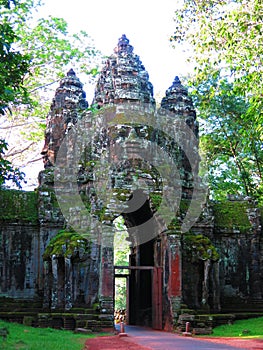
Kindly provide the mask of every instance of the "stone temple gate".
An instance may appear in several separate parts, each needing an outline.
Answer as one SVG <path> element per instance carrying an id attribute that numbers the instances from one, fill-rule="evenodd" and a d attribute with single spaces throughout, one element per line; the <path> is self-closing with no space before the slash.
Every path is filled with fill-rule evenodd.
<path id="1" fill-rule="evenodd" d="M 71 328 L 78 326 L 94 329 L 113 327 L 115 269 L 113 260 L 114 220 L 122 215 L 129 234 L 130 251 L 129 266 L 125 270 L 129 282 L 128 295 L 128 323 L 152 326 L 153 328 L 171 330 L 185 314 L 195 323 L 195 313 L 216 313 L 263 312 L 262 210 L 248 200 L 230 201 L 215 203 L 206 200 L 206 190 L 198 176 L 199 161 L 198 150 L 198 124 L 192 102 L 177 76 L 157 109 L 148 73 L 124 34 L 119 40 L 114 52 L 107 60 L 99 76 L 91 108 L 89 108 L 82 85 L 71 68 L 56 91 L 47 120 L 44 146 L 42 152 L 45 170 L 39 173 L 39 187 L 35 192 L 1 191 L 0 297 L 3 301 L 0 308 L 0 317 L 10 318 L 10 311 L 15 303 L 20 302 L 20 314 L 11 316 L 16 319 L 31 309 L 30 322 L 35 325 Z"/>

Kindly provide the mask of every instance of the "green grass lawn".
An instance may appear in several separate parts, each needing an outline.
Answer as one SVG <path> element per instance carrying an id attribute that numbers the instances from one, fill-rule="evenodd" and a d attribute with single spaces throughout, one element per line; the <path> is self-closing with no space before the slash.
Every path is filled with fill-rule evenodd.
<path id="1" fill-rule="evenodd" d="M 5 321 L 0 320 L 0 328 L 7 327 L 9 331 L 9 335 L 5 341 L 0 336 L 0 349 L 7 350 L 80 350 L 84 348 L 84 344 L 86 339 L 91 337 L 95 337 L 96 335 L 89 334 L 85 335 L 81 334 L 75 334 L 71 331 L 58 330 L 49 328 L 36 328 L 25 326 L 20 324 L 4 322 Z"/>
<path id="2" fill-rule="evenodd" d="M 240 320 L 236 321 L 231 325 L 222 325 L 214 328 L 212 336 L 227 337 L 250 337 L 263 338 L 263 317 L 258 317 L 260 318 L 255 318 L 244 320 Z"/>

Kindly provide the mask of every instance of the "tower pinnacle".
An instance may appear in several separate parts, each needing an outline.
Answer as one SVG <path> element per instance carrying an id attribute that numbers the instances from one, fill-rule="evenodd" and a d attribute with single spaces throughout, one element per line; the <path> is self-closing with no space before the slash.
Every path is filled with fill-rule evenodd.
<path id="1" fill-rule="evenodd" d="M 139 56 L 133 53 L 133 48 L 129 43 L 127 37 L 123 34 L 119 40 L 117 45 L 114 50 L 114 52 L 107 60 L 98 80 L 95 92 L 93 103 L 95 105 L 99 108 L 104 105 L 111 104 L 128 103 L 133 102 L 146 103 L 155 106 L 155 101 L 153 97 L 153 87 L 149 80 L 149 76 L 143 65 L 139 58 Z"/>

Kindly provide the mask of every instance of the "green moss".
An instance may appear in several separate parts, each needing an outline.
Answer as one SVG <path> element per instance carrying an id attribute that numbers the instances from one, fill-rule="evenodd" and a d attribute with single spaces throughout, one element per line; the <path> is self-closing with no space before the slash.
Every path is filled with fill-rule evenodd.
<path id="1" fill-rule="evenodd" d="M 151 192 L 149 196 L 152 203 L 155 208 L 158 209 L 161 204 L 162 200 L 162 195 L 160 194 L 156 194 L 155 192 Z"/>
<path id="2" fill-rule="evenodd" d="M 49 194 L 49 202 L 52 206 L 54 208 L 59 208 L 59 206 L 55 192 L 53 188 L 47 188 L 46 187 L 45 192 L 48 192 Z"/>
<path id="3" fill-rule="evenodd" d="M 199 260 L 206 260 L 210 259 L 214 261 L 217 261 L 220 257 L 214 246 L 208 237 L 205 236 L 200 234 L 199 235 L 189 234 L 185 234 L 183 237 L 183 254 L 193 262 L 195 262 Z"/>
<path id="4" fill-rule="evenodd" d="M 187 199 L 181 199 L 179 209 L 180 216 L 181 215 L 185 216 L 191 204 L 191 200 Z"/>
<path id="5" fill-rule="evenodd" d="M 43 184 L 47 185 L 51 185 L 54 184 L 54 169 L 52 168 L 47 168 L 45 169 L 40 172 L 40 176 L 42 177 L 42 186 Z"/>
<path id="6" fill-rule="evenodd" d="M 93 303 L 92 308 L 94 311 L 98 311 L 100 308 L 100 304 L 98 302 L 94 302 L 96 303 Z"/>
<path id="7" fill-rule="evenodd" d="M 91 204 L 90 199 L 85 193 L 81 192 L 80 195 L 82 201 L 88 211 L 89 213 L 91 209 Z M 76 197 L 76 200 L 78 200 L 78 194 Z"/>
<path id="8" fill-rule="evenodd" d="M 215 203 L 212 206 L 214 214 L 215 222 L 215 229 L 226 229 L 231 232 L 232 230 L 239 231 L 242 233 L 249 232 L 251 228 L 251 224 L 248 219 L 247 211 L 250 205 L 247 201 L 227 201 L 223 202 Z"/>
<path id="9" fill-rule="evenodd" d="M 0 220 L 17 221 L 24 221 L 34 223 L 34 224 L 38 222 L 38 200 L 36 192 L 30 192 L 15 190 L 0 190 Z"/>
<path id="10" fill-rule="evenodd" d="M 129 198 L 131 194 L 131 191 L 128 189 L 115 189 L 117 188 L 113 189 L 113 195 L 117 197 L 116 198 L 120 201 L 127 201 Z"/>
<path id="11" fill-rule="evenodd" d="M 191 203 L 191 201 L 186 199 L 181 199 L 180 202 L 176 217 L 173 218 L 168 226 L 168 229 L 172 231 L 180 232 L 181 225 L 186 214 L 188 210 Z"/>
<path id="12" fill-rule="evenodd" d="M 54 255 L 57 257 L 80 257 L 80 255 L 87 255 L 90 251 L 90 245 L 88 240 L 81 235 L 77 233 L 73 232 L 69 232 L 62 230 L 51 240 L 45 250 L 43 255 L 43 259 L 46 260 L 50 258 Z"/>
<path id="13" fill-rule="evenodd" d="M 178 229 L 180 232 L 180 228 L 181 226 L 179 220 L 177 218 L 173 218 L 170 223 L 169 223 L 167 227 L 168 229 L 168 230 L 172 231 L 176 231 L 177 233 Z"/>

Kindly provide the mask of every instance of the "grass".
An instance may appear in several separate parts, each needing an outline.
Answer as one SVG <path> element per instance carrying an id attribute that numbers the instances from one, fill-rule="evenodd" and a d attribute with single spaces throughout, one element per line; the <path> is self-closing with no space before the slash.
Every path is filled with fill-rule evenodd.
<path id="1" fill-rule="evenodd" d="M 87 338 L 95 337 L 95 335 L 89 334 L 75 334 L 71 331 L 59 330 L 48 328 L 35 328 L 26 326 L 19 324 L 14 323 L 10 323 L 0 320 L 0 328 L 7 327 L 9 332 L 7 340 L 2 340 L 0 336 L 0 349 L 7 350 L 80 350 L 84 348 L 84 344 Z"/>
<path id="2" fill-rule="evenodd" d="M 241 337 L 246 338 L 244 337 L 251 338 L 263 338 L 263 317 L 258 317 L 260 318 L 253 318 L 244 320 L 240 320 L 236 321 L 231 325 L 222 325 L 214 328 L 212 336 L 215 337 Z"/>
<path id="3" fill-rule="evenodd" d="M 0 320 L 0 328 L 7 327 L 9 331 L 9 334 L 6 341 L 5 341 L 0 338 L 0 349 L 3 350 L 83 350 L 85 341 L 89 338 L 97 336 L 92 334 L 75 334 L 71 331 L 59 330 L 48 328 L 34 328 L 14 323 L 10 323 Z M 214 328 L 212 337 L 230 337 L 263 338 L 263 317 L 255 318 L 244 320 L 235 321 L 233 325 L 222 325 Z"/>

